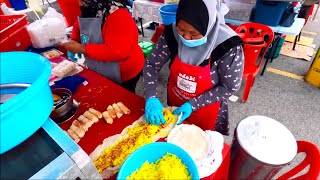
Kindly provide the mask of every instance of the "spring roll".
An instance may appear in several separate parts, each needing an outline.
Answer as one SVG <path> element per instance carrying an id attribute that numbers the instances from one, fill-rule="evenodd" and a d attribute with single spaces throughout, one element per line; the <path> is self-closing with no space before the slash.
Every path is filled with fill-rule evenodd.
<path id="1" fill-rule="evenodd" d="M 112 106 L 110 104 L 107 108 L 107 110 L 110 116 L 113 118 L 117 117 L 116 112 Z"/>
<path id="2" fill-rule="evenodd" d="M 70 129 L 68 129 L 67 132 L 70 137 L 77 143 L 81 140 L 80 139 L 75 132 Z"/>
<path id="3" fill-rule="evenodd" d="M 118 102 L 117 104 L 121 111 L 125 114 L 130 114 L 130 110 L 121 102 Z"/>
<path id="4" fill-rule="evenodd" d="M 80 115 L 78 118 L 78 119 L 81 123 L 86 124 L 86 125 L 88 128 L 92 126 L 93 124 L 94 123 L 83 115 Z"/>
<path id="5" fill-rule="evenodd" d="M 81 138 L 85 135 L 85 131 L 84 130 L 79 128 L 73 124 L 72 124 L 70 128 L 72 130 L 77 134 L 79 138 Z"/>
<path id="6" fill-rule="evenodd" d="M 88 111 L 86 111 L 83 115 L 87 118 L 95 123 L 98 122 L 99 118 L 98 120 L 98 117 L 97 117 L 93 114 Z"/>
<path id="7" fill-rule="evenodd" d="M 123 114 L 122 112 L 116 103 L 115 102 L 112 106 L 116 113 L 116 115 L 119 119 Z"/>
<path id="8" fill-rule="evenodd" d="M 108 111 L 103 112 L 102 114 L 104 118 L 108 124 L 112 124 L 113 122 L 113 118 L 109 115 Z"/>
<path id="9" fill-rule="evenodd" d="M 96 116 L 100 119 L 101 119 L 103 115 L 102 114 L 102 113 L 92 108 L 89 108 L 89 112 L 95 115 Z"/>
<path id="10" fill-rule="evenodd" d="M 87 130 L 88 132 L 88 128 L 86 124 L 82 123 L 77 120 L 74 120 L 72 124 L 76 126 L 80 129 L 81 129 L 86 132 Z"/>

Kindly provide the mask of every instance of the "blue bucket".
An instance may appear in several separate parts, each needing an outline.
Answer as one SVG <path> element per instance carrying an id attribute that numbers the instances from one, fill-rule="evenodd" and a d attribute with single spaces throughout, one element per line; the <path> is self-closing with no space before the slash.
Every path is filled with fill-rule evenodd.
<path id="1" fill-rule="evenodd" d="M 51 63 L 44 57 L 35 53 L 25 52 L 8 52 L 4 53 L 0 53 L 0 65 L 1 69 L 0 74 L 0 94 L 2 98 L 14 95 L 0 105 L 1 122 L 0 120 L 0 154 L 2 154 L 24 141 L 40 128 L 48 118 L 52 110 L 53 104 L 53 100 L 51 90 L 48 82 L 51 72 Z"/>
<path id="2" fill-rule="evenodd" d="M 141 147 L 132 153 L 125 161 L 121 167 L 117 177 L 118 180 L 122 180 L 125 179 L 138 169 L 141 168 L 142 164 L 147 161 L 150 163 L 156 162 L 159 159 L 168 153 L 170 153 L 174 154 L 187 166 L 189 174 L 191 175 L 193 180 L 195 180 L 199 179 L 198 169 L 197 168 L 195 163 L 189 154 L 179 147 L 173 144 L 162 142 L 155 142 L 157 143 L 153 143 L 145 145 Z"/>
<path id="3" fill-rule="evenodd" d="M 167 4 L 169 5 L 165 5 L 159 8 L 160 13 L 162 20 L 162 21 L 164 25 L 168 25 L 176 22 L 176 14 L 178 6 L 178 4 Z"/>

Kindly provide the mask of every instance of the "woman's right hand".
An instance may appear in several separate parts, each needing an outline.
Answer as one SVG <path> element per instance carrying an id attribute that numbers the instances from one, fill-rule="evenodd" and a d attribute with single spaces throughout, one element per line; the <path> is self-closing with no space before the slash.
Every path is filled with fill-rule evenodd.
<path id="1" fill-rule="evenodd" d="M 155 97 L 151 98 L 148 98 L 146 102 L 145 109 L 145 117 L 147 122 L 151 124 L 156 125 L 165 124 L 166 122 L 162 113 L 163 107 L 159 99 Z"/>

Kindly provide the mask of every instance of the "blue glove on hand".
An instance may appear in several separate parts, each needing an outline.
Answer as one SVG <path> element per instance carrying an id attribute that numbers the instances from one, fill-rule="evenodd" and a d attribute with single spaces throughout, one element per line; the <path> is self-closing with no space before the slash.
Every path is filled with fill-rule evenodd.
<path id="1" fill-rule="evenodd" d="M 156 125 L 165 124 L 166 122 L 162 113 L 163 107 L 161 103 L 158 98 L 148 98 L 146 102 L 145 111 L 145 117 L 147 122 L 151 124 Z"/>
<path id="2" fill-rule="evenodd" d="M 180 115 L 182 112 L 182 118 L 181 116 L 180 122 L 176 123 L 179 124 L 180 124 L 191 115 L 192 111 L 192 107 L 190 103 L 191 102 L 187 102 L 185 103 L 175 110 L 174 109 L 173 114 L 178 115 Z"/>
<path id="3" fill-rule="evenodd" d="M 76 62 L 77 61 L 76 54 L 78 58 L 81 59 L 82 58 L 82 54 L 76 53 L 78 54 L 71 53 L 69 50 L 67 53 L 68 58 Z"/>

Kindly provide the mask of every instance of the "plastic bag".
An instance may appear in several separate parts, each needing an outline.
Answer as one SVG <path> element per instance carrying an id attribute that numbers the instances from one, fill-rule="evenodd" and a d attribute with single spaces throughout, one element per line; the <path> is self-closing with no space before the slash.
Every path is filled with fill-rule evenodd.
<path id="1" fill-rule="evenodd" d="M 64 24 L 64 27 L 66 30 L 67 26 L 64 16 L 56 11 L 54 8 L 49 7 L 46 13 L 43 17 L 43 19 L 48 18 L 57 18 L 61 20 Z"/>
<path id="2" fill-rule="evenodd" d="M 29 34 L 33 45 L 36 48 L 42 48 L 54 46 L 58 44 L 62 41 L 67 39 L 66 30 L 66 24 L 62 15 L 52 8 L 49 8 L 48 11 L 41 20 L 38 20 L 30 24 L 27 28 Z"/>

